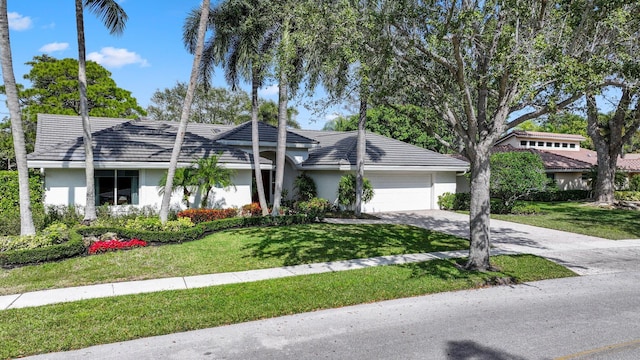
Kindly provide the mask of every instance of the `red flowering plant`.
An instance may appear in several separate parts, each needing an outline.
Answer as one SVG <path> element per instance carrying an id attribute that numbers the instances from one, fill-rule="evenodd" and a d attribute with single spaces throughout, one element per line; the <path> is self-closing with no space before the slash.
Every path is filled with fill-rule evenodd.
<path id="1" fill-rule="evenodd" d="M 196 224 L 203 222 L 234 217 L 238 215 L 238 210 L 233 208 L 227 209 L 189 209 L 181 211 L 177 214 L 178 219 L 184 217 L 191 219 L 194 224 Z"/>
<path id="2" fill-rule="evenodd" d="M 89 254 L 93 254 L 124 249 L 128 249 L 136 247 L 144 247 L 148 245 L 144 240 L 134 239 L 124 241 L 118 240 L 111 240 L 97 241 L 91 244 L 88 250 Z"/>

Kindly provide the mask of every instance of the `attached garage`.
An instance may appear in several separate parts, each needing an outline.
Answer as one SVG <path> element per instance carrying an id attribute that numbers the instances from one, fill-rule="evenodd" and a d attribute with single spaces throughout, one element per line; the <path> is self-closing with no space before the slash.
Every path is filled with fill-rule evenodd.
<path id="1" fill-rule="evenodd" d="M 396 211 L 409 210 L 422 210 L 434 208 L 432 185 L 433 182 L 431 173 L 416 172 L 400 172 L 397 171 L 381 173 L 367 172 L 366 176 L 370 181 L 374 190 L 374 198 L 363 206 L 363 210 L 367 212 Z"/>

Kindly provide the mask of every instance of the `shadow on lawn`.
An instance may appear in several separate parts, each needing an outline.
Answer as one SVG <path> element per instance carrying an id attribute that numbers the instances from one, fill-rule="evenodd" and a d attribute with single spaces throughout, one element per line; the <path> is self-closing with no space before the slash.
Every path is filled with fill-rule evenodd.
<path id="1" fill-rule="evenodd" d="M 612 209 L 604 209 L 586 204 L 572 204 L 568 205 L 558 204 L 550 204 L 556 207 L 552 210 L 557 220 L 565 221 L 580 227 L 588 228 L 596 224 L 616 229 L 622 232 L 633 234 L 636 238 L 640 238 L 640 212 L 632 210 Z"/>
<path id="2" fill-rule="evenodd" d="M 449 218 L 443 218 L 440 216 L 430 215 L 430 212 L 419 213 L 403 212 L 379 214 L 382 220 L 397 222 L 408 224 L 465 238 L 469 238 L 469 220 L 468 215 L 456 216 L 460 214 L 440 212 L 452 216 Z M 511 228 L 494 226 L 491 227 L 491 240 L 492 244 L 497 244 L 501 243 L 525 246 L 544 250 L 547 248 L 531 238 L 528 233 L 518 231 Z"/>
<path id="3" fill-rule="evenodd" d="M 282 259 L 285 266 L 302 264 L 374 257 L 381 256 L 467 249 L 468 241 L 456 237 L 411 226 L 382 224 L 368 224 L 352 225 L 326 224 L 264 228 L 253 228 L 238 230 L 259 240 L 255 243 L 247 244 L 244 248 L 252 251 L 250 256 L 264 259 L 271 258 Z"/>

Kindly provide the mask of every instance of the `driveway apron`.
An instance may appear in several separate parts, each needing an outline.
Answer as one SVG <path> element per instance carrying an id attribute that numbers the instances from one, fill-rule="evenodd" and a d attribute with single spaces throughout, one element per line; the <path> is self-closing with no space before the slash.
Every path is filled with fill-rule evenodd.
<path id="1" fill-rule="evenodd" d="M 491 241 L 493 248 L 512 252 L 539 255 L 569 268 L 580 275 L 611 273 L 635 270 L 640 270 L 640 239 L 618 240 L 612 240 L 504 221 L 496 220 L 491 220 Z M 423 210 L 425 211 L 393 212 L 376 214 L 384 223 L 409 224 L 462 237 L 469 238 L 469 219 L 468 215 L 439 210 Z"/>

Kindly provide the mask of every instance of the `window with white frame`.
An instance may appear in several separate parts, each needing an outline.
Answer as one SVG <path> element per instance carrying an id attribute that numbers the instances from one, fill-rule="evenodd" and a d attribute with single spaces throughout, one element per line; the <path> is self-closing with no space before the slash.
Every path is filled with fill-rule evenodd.
<path id="1" fill-rule="evenodd" d="M 139 204 L 139 174 L 138 170 L 95 170 L 95 183 L 96 205 L 135 205 Z"/>

